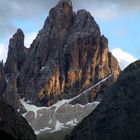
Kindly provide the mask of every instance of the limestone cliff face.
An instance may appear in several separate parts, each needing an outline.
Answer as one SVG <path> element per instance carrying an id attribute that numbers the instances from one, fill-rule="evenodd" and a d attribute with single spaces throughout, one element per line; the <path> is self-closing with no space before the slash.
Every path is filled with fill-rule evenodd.
<path id="1" fill-rule="evenodd" d="M 7 104 L 11 105 L 14 109 L 18 109 L 18 108 L 20 104 L 19 99 L 17 93 L 17 82 L 16 84 L 17 80 L 16 81 L 17 77 L 18 76 L 12 75 L 8 81 L 6 88 L 3 94 L 4 99 Z"/>
<path id="2" fill-rule="evenodd" d="M 1 79 L 4 79 L 2 80 L 1 81 L 1 87 L 0 85 L 2 96 L 3 96 L 6 103 L 10 105 L 15 109 L 17 109 L 19 105 L 19 102 L 17 94 L 17 76 L 26 58 L 27 54 L 27 48 L 25 48 L 24 43 L 24 35 L 22 30 L 20 29 L 17 30 L 17 31 L 10 40 L 9 43 L 9 45 L 8 56 L 5 64 L 3 70 L 1 70 Z"/>
<path id="3" fill-rule="evenodd" d="M 4 68 L 6 74 L 8 79 L 14 74 L 15 75 L 20 71 L 21 67 L 23 64 L 26 58 L 27 53 L 27 49 L 24 46 L 24 35 L 21 29 L 18 29 L 17 31 L 10 40 L 9 42 L 9 46 L 8 55 Z"/>
<path id="4" fill-rule="evenodd" d="M 103 35 L 101 35 L 99 27 L 90 13 L 84 10 L 80 10 L 76 13 L 73 12 L 72 4 L 70 0 L 61 0 L 55 7 L 51 9 L 43 27 L 38 34 L 36 38 L 31 45 L 27 58 L 19 73 L 17 84 L 18 84 L 18 93 L 20 96 L 30 100 L 34 102 L 38 105 L 43 105 L 50 106 L 58 100 L 65 98 L 70 98 L 76 95 L 89 87 L 105 77 L 109 76 L 110 74 L 114 74 L 118 76 L 120 72 L 120 68 L 116 60 L 108 50 L 108 42 L 107 38 Z"/>

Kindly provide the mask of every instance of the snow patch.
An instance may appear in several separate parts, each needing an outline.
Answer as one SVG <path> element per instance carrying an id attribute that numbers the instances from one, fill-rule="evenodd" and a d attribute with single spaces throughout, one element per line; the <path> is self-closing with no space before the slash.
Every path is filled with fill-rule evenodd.
<path id="1" fill-rule="evenodd" d="M 23 114 L 21 114 L 25 119 L 25 117 L 28 112 L 27 112 Z"/>
<path id="2" fill-rule="evenodd" d="M 66 104 L 70 101 L 68 100 L 61 100 L 63 101 L 58 101 L 57 103 L 53 105 L 53 106 L 57 107 L 55 109 L 55 113 L 58 109 L 59 108 L 65 104 Z"/>
<path id="3" fill-rule="evenodd" d="M 45 129 L 35 130 L 35 134 L 38 135 L 42 132 L 46 131 L 47 130 L 51 130 L 51 128 L 47 127 L 43 128 Z"/>
<path id="4" fill-rule="evenodd" d="M 43 114 L 39 114 L 40 117 L 44 115 Z"/>
<path id="5" fill-rule="evenodd" d="M 49 69 L 49 66 L 43 66 L 40 71 L 43 71 L 45 69 Z"/>
<path id="6" fill-rule="evenodd" d="M 34 112 L 35 116 L 36 119 L 37 117 L 37 111 L 45 108 L 46 110 L 46 107 L 38 107 L 34 105 L 28 104 L 28 103 L 24 101 L 24 99 L 19 100 L 21 101 L 21 103 L 25 108 L 28 112 L 30 112 L 28 111 Z M 22 114 L 22 116 L 25 116 L 27 114 Z"/>
<path id="7" fill-rule="evenodd" d="M 30 100 L 25 101 L 29 104 L 32 103 Z"/>
<path id="8" fill-rule="evenodd" d="M 76 118 L 66 123 L 66 125 L 68 125 L 75 126 L 78 122 Z"/>
<path id="9" fill-rule="evenodd" d="M 55 127 L 55 131 L 62 130 L 60 129 L 64 128 L 64 124 L 59 122 L 57 119 Z"/>
<path id="10" fill-rule="evenodd" d="M 49 124 L 51 124 L 52 123 L 52 119 L 50 119 Z"/>
<path id="11" fill-rule="evenodd" d="M 8 85 L 8 81 L 9 81 L 5 75 L 6 82 Z"/>
<path id="12" fill-rule="evenodd" d="M 25 117 L 27 113 L 28 114 L 29 111 L 34 112 L 35 116 L 35 120 L 37 118 L 37 114 L 40 118 L 43 114 L 39 113 L 37 113 L 38 110 L 47 109 L 45 110 L 52 109 L 53 113 L 55 114 L 59 108 L 66 104 L 68 104 L 73 107 L 75 107 L 77 105 L 81 106 L 83 108 L 85 107 L 84 111 L 86 111 L 87 109 L 86 105 L 90 105 L 89 110 L 88 108 L 88 112 L 92 111 L 92 110 L 101 102 L 97 101 L 90 103 L 88 103 L 85 105 L 78 104 L 72 105 L 69 103 L 72 101 L 77 98 L 78 98 L 82 95 L 87 93 L 89 91 L 97 86 L 101 83 L 106 81 L 106 80 L 112 76 L 113 75 L 110 75 L 91 87 L 84 91 L 82 93 L 75 97 L 71 99 L 59 101 L 55 104 L 49 107 L 37 107 L 34 105 L 30 104 L 29 105 L 30 101 L 26 101 L 23 99 L 20 100 L 22 105 L 24 106 L 27 111 L 27 112 L 21 115 L 24 117 Z M 50 128 L 48 127 L 43 128 L 45 129 L 35 130 L 35 134 L 39 135 L 40 133 L 45 131 L 48 132 L 52 132 L 60 130 L 63 128 L 64 128 L 70 125 L 70 126 L 74 126 L 79 122 L 78 120 L 80 119 L 76 118 L 72 118 L 68 120 L 71 120 L 66 123 L 63 123 L 59 121 L 57 120 L 59 119 L 55 119 L 50 116 L 49 117 L 48 123 L 50 124 L 54 124 L 54 126 Z M 80 114 L 80 111 L 79 112 Z"/>
<path id="13" fill-rule="evenodd" d="M 73 125 L 74 124 L 74 120 L 72 120 L 68 122 L 67 121 L 66 125 Z"/>
<path id="14" fill-rule="evenodd" d="M 43 109 L 52 109 L 50 108 L 55 107 L 55 112 L 62 106 L 65 104 L 68 104 L 75 99 L 79 98 L 81 96 L 87 92 L 94 88 L 103 82 L 104 82 L 112 76 L 113 75 L 111 75 L 107 77 L 102 80 L 93 86 L 89 88 L 77 96 L 71 99 L 59 101 L 55 104 L 49 107 L 38 107 L 34 105 L 29 104 L 27 104 L 31 102 L 29 101 L 24 101 L 24 99 L 22 99 L 20 100 L 22 105 L 23 105 L 28 112 L 21 115 L 24 116 L 25 118 L 25 116 L 29 111 L 34 112 L 35 116 L 36 119 L 37 117 L 37 111 Z M 96 106 L 101 102 L 95 102 L 93 103 L 97 105 Z M 79 106 L 83 107 L 85 106 L 81 105 Z M 88 104 L 90 104 L 89 102 Z"/>

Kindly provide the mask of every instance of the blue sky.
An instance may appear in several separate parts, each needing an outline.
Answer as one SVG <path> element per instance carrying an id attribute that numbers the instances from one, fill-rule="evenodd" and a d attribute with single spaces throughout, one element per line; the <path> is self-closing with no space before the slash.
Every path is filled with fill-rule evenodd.
<path id="1" fill-rule="evenodd" d="M 99 23 L 102 31 L 108 37 L 109 41 L 109 47 L 112 48 L 117 47 L 121 48 L 126 51 L 130 53 L 137 58 L 140 58 L 140 27 L 139 29 L 140 23 L 140 12 L 139 14 L 127 15 L 125 16 L 127 17 L 121 17 L 118 19 L 114 19 L 108 22 L 100 21 L 99 19 Z"/>
<path id="2" fill-rule="evenodd" d="M 123 64 L 122 68 L 123 68 L 133 61 L 140 58 L 140 26 L 140 0 L 134 0 L 133 1 L 127 0 L 117 0 L 119 1 L 111 0 L 73 0 L 73 7 L 76 12 L 79 9 L 85 9 L 91 13 L 94 17 L 97 23 L 99 24 L 102 35 L 103 34 L 108 38 L 109 42 L 109 48 L 121 63 Z M 0 59 L 6 59 L 7 48 L 10 37 L 15 33 L 17 28 L 21 28 L 24 32 L 25 36 L 25 45 L 29 47 L 31 42 L 35 37 L 37 33 L 42 27 L 46 18 L 48 15 L 49 9 L 57 4 L 58 0 L 39 0 L 41 1 L 35 0 L 13 0 L 12 2 L 8 0 L 0 0 L 0 27 Z M 6 13 L 8 8 L 10 12 Z"/>

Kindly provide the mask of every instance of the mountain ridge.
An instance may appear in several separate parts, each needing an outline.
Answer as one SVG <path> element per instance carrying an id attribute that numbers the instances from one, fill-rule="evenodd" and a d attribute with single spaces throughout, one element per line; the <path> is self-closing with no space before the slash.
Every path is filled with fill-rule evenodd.
<path id="1" fill-rule="evenodd" d="M 140 113 L 139 109 L 140 107 L 139 102 L 140 98 L 139 94 L 140 76 L 139 78 L 140 72 L 140 60 L 137 61 L 129 65 L 121 74 L 118 79 L 110 88 L 105 91 L 106 93 L 100 105 L 88 116 L 79 123 L 68 136 L 65 137 L 65 140 L 79 140 L 77 139 L 85 140 L 83 139 L 90 140 L 98 140 L 102 139 L 107 140 L 114 140 L 125 139 L 129 140 L 133 139 L 138 140 L 140 137 L 139 131 L 140 125 L 139 121 L 140 123 L 139 117 Z"/>
<path id="2" fill-rule="evenodd" d="M 74 12 L 70 1 L 61 0 L 55 7 L 51 9 L 42 29 L 41 29 L 36 38 L 31 45 L 31 47 L 29 50 L 28 57 L 25 61 L 17 78 L 17 85 L 18 93 L 21 98 L 25 98 L 32 101 L 34 103 L 39 106 L 49 106 L 53 104 L 59 100 L 66 98 L 71 98 L 75 96 L 87 88 L 101 80 L 112 73 L 119 75 L 120 71 L 121 71 L 117 61 L 112 55 L 109 51 L 108 46 L 108 42 L 107 38 L 103 34 L 101 37 L 100 29 L 98 25 L 93 18 L 90 13 L 84 10 L 80 10 L 75 13 Z"/>

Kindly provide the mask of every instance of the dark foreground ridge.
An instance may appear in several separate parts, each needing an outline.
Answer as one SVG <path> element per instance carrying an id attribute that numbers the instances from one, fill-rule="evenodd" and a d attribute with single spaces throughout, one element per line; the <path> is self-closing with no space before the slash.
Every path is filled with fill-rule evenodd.
<path id="1" fill-rule="evenodd" d="M 2 97 L 0 95 L 0 139 L 9 140 L 36 140 L 36 136 L 35 136 L 34 132 L 25 119 L 15 111 L 14 110 L 13 108 L 4 102 Z"/>
<path id="2" fill-rule="evenodd" d="M 106 95 L 100 105 L 88 116 L 77 126 L 73 129 L 73 130 L 69 135 L 65 137 L 65 140 L 133 140 L 139 140 L 140 138 L 140 85 L 140 61 L 136 61 L 136 62 L 130 65 L 124 70 L 116 83 L 110 88 L 106 91 Z"/>

